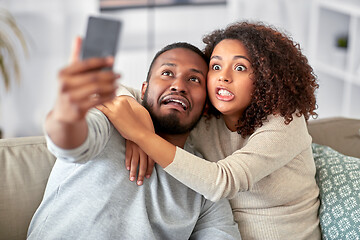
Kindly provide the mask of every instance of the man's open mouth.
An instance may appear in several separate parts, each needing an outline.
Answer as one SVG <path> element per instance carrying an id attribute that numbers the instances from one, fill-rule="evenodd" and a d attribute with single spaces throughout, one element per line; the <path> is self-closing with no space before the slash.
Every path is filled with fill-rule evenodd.
<path id="1" fill-rule="evenodd" d="M 161 104 L 168 105 L 172 105 L 176 107 L 180 107 L 185 111 L 189 109 L 190 105 L 189 101 L 184 97 L 177 95 L 167 95 L 161 100 Z"/>

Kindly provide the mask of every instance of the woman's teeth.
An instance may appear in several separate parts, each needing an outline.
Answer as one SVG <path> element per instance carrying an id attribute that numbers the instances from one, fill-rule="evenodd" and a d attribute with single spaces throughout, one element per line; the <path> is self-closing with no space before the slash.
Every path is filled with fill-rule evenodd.
<path id="1" fill-rule="evenodd" d="M 234 95 L 230 92 L 224 89 L 220 89 L 218 92 L 219 95 L 224 96 L 231 96 Z"/>

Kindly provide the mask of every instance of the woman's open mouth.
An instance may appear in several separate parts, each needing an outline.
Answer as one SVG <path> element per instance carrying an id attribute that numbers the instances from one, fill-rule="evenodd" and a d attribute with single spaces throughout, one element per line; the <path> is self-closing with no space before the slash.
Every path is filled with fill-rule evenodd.
<path id="1" fill-rule="evenodd" d="M 235 95 L 231 92 L 225 88 L 223 87 L 217 87 L 216 90 L 216 97 L 218 100 L 225 101 L 232 101 L 230 100 L 234 99 Z"/>

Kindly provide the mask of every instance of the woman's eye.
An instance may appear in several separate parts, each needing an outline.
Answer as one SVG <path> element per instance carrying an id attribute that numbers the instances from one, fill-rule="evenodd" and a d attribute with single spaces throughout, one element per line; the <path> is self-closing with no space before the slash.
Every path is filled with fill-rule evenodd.
<path id="1" fill-rule="evenodd" d="M 166 76 L 173 76 L 173 73 L 169 71 L 164 71 L 164 73 L 163 71 L 161 75 Z"/>
<path id="2" fill-rule="evenodd" d="M 191 77 L 189 80 L 193 82 L 199 83 L 200 81 L 200 79 L 196 77 Z"/>
<path id="3" fill-rule="evenodd" d="M 216 64 L 215 63 L 212 67 L 213 70 L 220 70 L 221 69 L 220 65 Z"/>
<path id="4" fill-rule="evenodd" d="M 235 70 L 238 71 L 245 71 L 246 69 L 246 67 L 242 65 L 237 65 L 239 66 L 236 66 Z"/>

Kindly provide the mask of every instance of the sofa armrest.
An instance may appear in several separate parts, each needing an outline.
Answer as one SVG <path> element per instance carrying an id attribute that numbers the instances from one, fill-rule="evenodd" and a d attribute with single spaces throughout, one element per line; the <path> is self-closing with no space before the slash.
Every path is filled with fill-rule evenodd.
<path id="1" fill-rule="evenodd" d="M 327 118 L 314 120 L 310 120 L 308 123 L 309 132 L 313 139 L 313 142 L 319 144 L 328 146 L 343 154 L 355 157 L 360 158 L 360 119 L 355 119 L 339 117 L 334 118 Z"/>
<path id="2" fill-rule="evenodd" d="M 26 239 L 27 229 L 33 215 L 38 206 L 41 202 L 49 175 L 55 161 L 55 157 L 47 150 L 45 139 L 42 135 L 38 137 L 27 137 L 8 139 L 0 139 L 0 167 L 1 171 L 0 178 L 0 240 L 5 239 Z"/>

